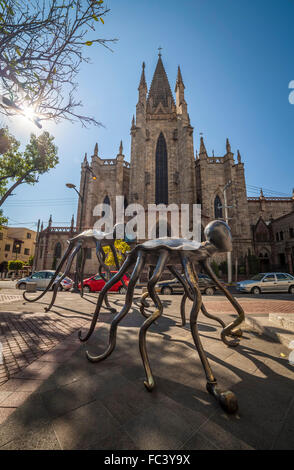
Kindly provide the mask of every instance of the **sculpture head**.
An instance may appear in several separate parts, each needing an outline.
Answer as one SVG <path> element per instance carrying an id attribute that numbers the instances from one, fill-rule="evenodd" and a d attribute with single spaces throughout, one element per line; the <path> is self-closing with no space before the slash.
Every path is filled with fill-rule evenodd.
<path id="1" fill-rule="evenodd" d="M 232 251 L 232 239 L 230 227 L 222 220 L 214 220 L 208 224 L 205 228 L 204 233 L 206 240 L 212 244 L 216 247 L 218 252 L 228 252 Z"/>

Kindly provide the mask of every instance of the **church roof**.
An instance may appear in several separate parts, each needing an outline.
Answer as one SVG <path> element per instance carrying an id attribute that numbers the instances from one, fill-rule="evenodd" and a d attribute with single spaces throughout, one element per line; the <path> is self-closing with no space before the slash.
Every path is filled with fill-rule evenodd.
<path id="1" fill-rule="evenodd" d="M 168 107 L 168 98 L 171 97 L 171 103 L 174 104 L 174 100 L 166 73 L 160 55 L 159 57 L 150 88 L 148 98 L 148 103 L 151 97 L 153 101 L 153 107 L 157 107 L 160 102 L 163 106 Z"/>

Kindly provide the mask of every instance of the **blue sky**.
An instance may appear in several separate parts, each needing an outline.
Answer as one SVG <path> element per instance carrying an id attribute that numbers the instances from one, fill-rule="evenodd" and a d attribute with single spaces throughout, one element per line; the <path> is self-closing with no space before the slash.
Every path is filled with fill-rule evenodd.
<path id="1" fill-rule="evenodd" d="M 92 155 L 96 140 L 101 158 L 115 158 L 122 138 L 127 161 L 130 154 L 130 124 L 137 100 L 142 60 L 146 63 L 146 79 L 149 87 L 157 61 L 158 47 L 162 47 L 162 59 L 173 91 L 175 83 L 178 63 L 181 67 L 191 123 L 194 128 L 194 146 L 199 149 L 199 132 L 203 133 L 208 153 L 225 154 L 225 139 L 229 137 L 234 154 L 239 149 L 244 163 L 247 184 L 290 195 L 294 186 L 294 106 L 289 103 L 289 82 L 294 79 L 293 36 L 294 0 L 180 0 L 109 0 L 106 4 L 112 9 L 99 28 L 100 37 L 118 39 L 111 52 L 100 46 L 87 48 L 92 64 L 83 65 L 78 78 L 79 85 L 78 94 L 84 104 L 83 112 L 96 117 L 105 127 L 83 129 L 80 124 L 61 123 L 57 125 L 44 123 L 44 129 L 53 134 L 59 149 L 60 164 L 48 174 L 41 176 L 38 185 L 19 187 L 3 207 L 11 225 L 24 225 L 33 229 L 39 217 L 46 224 L 51 213 L 53 217 L 53 225 L 68 225 L 77 205 L 76 194 L 64 186 L 67 181 L 79 185 L 80 165 L 85 153 Z M 7 123 L 11 131 L 25 144 L 31 132 L 39 133 L 37 128 L 21 119 L 14 119 Z M 248 195 L 256 195 L 256 191 L 248 190 Z"/>

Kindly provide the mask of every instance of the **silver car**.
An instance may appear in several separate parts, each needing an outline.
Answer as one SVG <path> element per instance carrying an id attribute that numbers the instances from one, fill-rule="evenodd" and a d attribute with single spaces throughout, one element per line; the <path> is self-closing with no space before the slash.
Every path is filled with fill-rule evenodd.
<path id="1" fill-rule="evenodd" d="M 18 280 L 16 283 L 16 288 L 24 290 L 26 289 L 26 284 L 30 282 L 35 282 L 37 289 L 44 290 L 48 285 L 55 272 L 54 270 L 42 270 L 44 271 L 39 271 L 32 274 L 31 275 Z M 73 282 L 69 277 L 65 277 L 60 286 L 60 290 L 69 290 L 73 286 Z M 60 272 L 55 282 L 59 279 L 62 274 Z"/>
<path id="2" fill-rule="evenodd" d="M 287 273 L 259 273 L 253 277 L 249 280 L 241 281 L 236 284 L 236 289 L 240 292 L 244 292 L 248 293 L 257 294 L 271 292 L 289 292 L 290 294 L 294 294 L 294 277 Z"/>

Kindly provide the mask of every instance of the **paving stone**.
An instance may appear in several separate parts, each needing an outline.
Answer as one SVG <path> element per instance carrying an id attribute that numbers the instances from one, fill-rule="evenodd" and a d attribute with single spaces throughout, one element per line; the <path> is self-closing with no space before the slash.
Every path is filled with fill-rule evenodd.
<path id="1" fill-rule="evenodd" d="M 97 400 L 68 413 L 53 421 L 53 426 L 62 449 L 99 449 L 98 444 L 103 442 L 107 444 L 112 441 L 113 437 L 110 439 L 106 439 L 117 431 L 119 424 L 110 414 L 98 400 Z"/>

